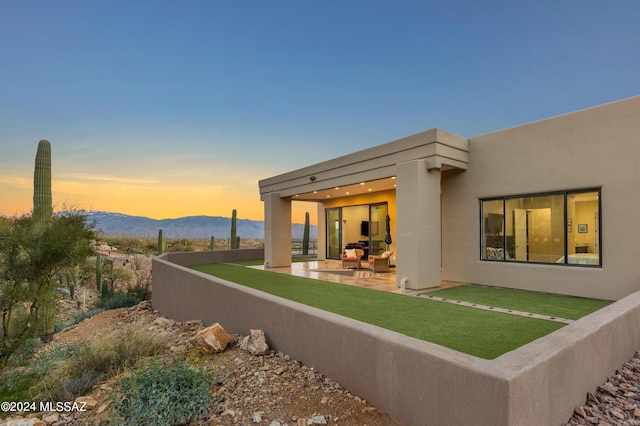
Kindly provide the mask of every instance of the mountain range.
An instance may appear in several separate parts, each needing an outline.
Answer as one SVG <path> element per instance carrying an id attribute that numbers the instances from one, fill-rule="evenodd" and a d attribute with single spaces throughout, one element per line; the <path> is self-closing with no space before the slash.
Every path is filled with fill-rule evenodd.
<path id="1" fill-rule="evenodd" d="M 88 211 L 87 216 L 89 223 L 95 223 L 96 229 L 107 236 L 123 236 L 154 237 L 158 235 L 158 230 L 162 229 L 165 238 L 188 238 L 207 239 L 213 236 L 217 239 L 230 238 L 231 218 L 216 216 L 193 216 L 171 219 L 155 219 L 139 216 L 133 216 L 117 213 L 98 211 Z M 237 235 L 243 238 L 264 239 L 264 221 L 258 221 L 246 219 L 237 219 Z M 292 224 L 292 239 L 303 239 L 304 224 Z M 316 225 L 310 225 L 310 239 L 317 239 L 317 229 Z"/>

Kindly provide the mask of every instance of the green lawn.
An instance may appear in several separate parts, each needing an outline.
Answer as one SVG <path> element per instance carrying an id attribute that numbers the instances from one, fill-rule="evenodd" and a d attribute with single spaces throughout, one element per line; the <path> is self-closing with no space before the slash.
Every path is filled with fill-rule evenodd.
<path id="1" fill-rule="evenodd" d="M 490 306 L 539 314 L 568 319 L 576 320 L 612 303 L 610 301 L 532 292 L 512 289 L 466 285 L 425 293 L 423 295 L 428 296 L 432 295 L 448 299 L 458 300 Z"/>
<path id="2" fill-rule="evenodd" d="M 233 262 L 232 263 L 237 265 L 254 266 L 264 265 L 264 259 L 253 259 L 249 260 L 245 260 Z M 317 260 L 317 256 L 295 256 L 291 259 L 293 263 L 299 263 L 313 261 Z"/>
<path id="3" fill-rule="evenodd" d="M 563 327 L 560 323 L 476 309 L 397 294 L 260 270 L 227 264 L 196 265 L 190 268 L 278 296 L 395 331 L 413 337 L 441 345 L 462 352 L 486 359 L 492 359 Z M 562 306 L 561 299 L 565 300 L 565 305 L 571 305 L 577 299 L 559 297 L 556 306 Z M 559 312 L 569 312 L 569 310 L 553 312 L 553 316 L 562 316 Z M 594 305 L 592 311 L 599 309 Z"/>

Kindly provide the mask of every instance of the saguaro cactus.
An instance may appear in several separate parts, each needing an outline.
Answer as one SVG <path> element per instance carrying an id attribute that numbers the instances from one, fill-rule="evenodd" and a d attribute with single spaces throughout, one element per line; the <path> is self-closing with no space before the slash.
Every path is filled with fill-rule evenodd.
<path id="1" fill-rule="evenodd" d="M 40 140 L 35 158 L 34 177 L 33 208 L 32 216 L 36 226 L 36 233 L 43 232 L 43 230 L 52 220 L 51 166 L 51 145 L 49 141 L 45 140 Z M 54 327 L 56 308 L 56 301 L 53 294 L 44 294 L 42 300 L 41 310 L 42 316 L 42 333 L 44 341 L 49 341 L 54 332 Z"/>
<path id="2" fill-rule="evenodd" d="M 96 274 L 95 272 L 96 278 L 96 286 L 98 291 L 102 290 L 101 289 L 102 275 L 102 264 L 101 253 L 97 253 L 96 256 Z"/>
<path id="3" fill-rule="evenodd" d="M 103 300 L 103 301 L 107 299 L 109 296 L 109 290 L 108 286 L 109 284 L 109 280 L 105 278 L 102 282 L 101 291 L 101 297 Z"/>
<path id="4" fill-rule="evenodd" d="M 73 282 L 76 284 L 80 283 L 79 282 L 79 276 L 80 268 L 79 264 L 75 264 L 73 267 Z"/>
<path id="5" fill-rule="evenodd" d="M 41 329 L 40 333 L 43 341 L 47 342 L 51 341 L 55 330 L 55 322 L 56 304 L 55 297 L 53 293 L 49 293 L 42 298 L 42 303 L 40 309 L 42 314 L 41 319 L 40 327 Z"/>
<path id="6" fill-rule="evenodd" d="M 34 175 L 33 212 L 33 217 L 38 225 L 43 226 L 51 220 L 52 216 L 51 170 L 51 145 L 49 141 L 45 140 L 41 140 L 38 145 L 35 161 Z"/>
<path id="7" fill-rule="evenodd" d="M 232 212 L 231 225 L 230 245 L 230 249 L 234 249 L 239 248 L 236 246 L 237 228 L 237 212 L 234 208 Z"/>
<path id="8" fill-rule="evenodd" d="M 165 249 L 165 242 L 162 229 L 160 229 L 158 234 L 157 253 L 159 255 L 163 254 Z"/>
<path id="9" fill-rule="evenodd" d="M 210 245 L 210 249 L 211 251 L 215 250 L 215 237 L 213 236 L 211 236 Z"/>
<path id="10" fill-rule="evenodd" d="M 305 221 L 303 235 L 302 251 L 303 255 L 308 255 L 309 251 L 309 245 L 310 223 L 310 217 L 309 212 L 305 212 Z"/>

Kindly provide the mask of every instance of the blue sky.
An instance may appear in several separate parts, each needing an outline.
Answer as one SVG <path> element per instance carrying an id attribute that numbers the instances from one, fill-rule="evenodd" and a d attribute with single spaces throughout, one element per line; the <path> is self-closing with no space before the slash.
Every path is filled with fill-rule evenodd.
<path id="1" fill-rule="evenodd" d="M 640 94 L 640 0 L 606 2 L 589 0 L 520 2 L 506 1 L 271 1 L 27 1 L 0 2 L 0 214 L 19 214 L 30 209 L 33 161 L 38 140 L 50 139 L 53 149 L 54 202 L 159 218 L 203 214 L 229 216 L 233 207 L 241 218 L 263 219 L 257 180 L 435 127 L 469 137 Z"/>

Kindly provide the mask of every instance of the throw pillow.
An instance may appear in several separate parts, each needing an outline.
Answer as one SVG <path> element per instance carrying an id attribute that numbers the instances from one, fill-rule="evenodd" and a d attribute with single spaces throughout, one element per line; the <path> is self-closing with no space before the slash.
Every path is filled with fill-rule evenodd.
<path id="1" fill-rule="evenodd" d="M 355 249 L 346 249 L 345 252 L 347 258 L 357 258 L 357 254 Z"/>

